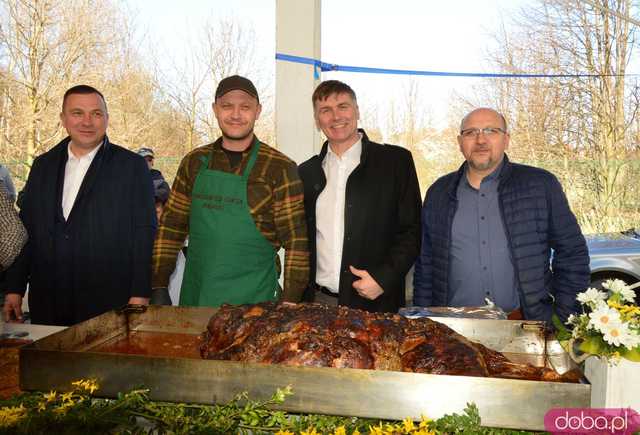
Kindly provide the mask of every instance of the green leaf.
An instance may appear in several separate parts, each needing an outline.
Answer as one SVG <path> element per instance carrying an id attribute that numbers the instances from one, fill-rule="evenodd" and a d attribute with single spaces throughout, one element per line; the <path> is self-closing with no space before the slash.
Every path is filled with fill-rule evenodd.
<path id="1" fill-rule="evenodd" d="M 610 297 L 609 295 L 608 301 L 610 301 L 619 304 L 624 304 L 624 302 L 620 293 L 616 292 L 610 292 Z"/>
<path id="2" fill-rule="evenodd" d="M 583 339 L 583 340 L 579 345 L 579 350 L 585 353 L 596 355 L 601 355 L 607 353 L 608 347 L 601 337 L 592 336 Z"/>
<path id="3" fill-rule="evenodd" d="M 640 346 L 638 346 L 630 350 L 625 348 L 623 349 L 625 350 L 620 351 L 620 355 L 625 358 L 631 361 L 636 362 L 640 362 Z"/>
<path id="4" fill-rule="evenodd" d="M 571 331 L 567 329 L 558 316 L 554 313 L 551 318 L 552 322 L 557 331 L 556 338 L 561 341 L 567 340 L 571 338 Z"/>

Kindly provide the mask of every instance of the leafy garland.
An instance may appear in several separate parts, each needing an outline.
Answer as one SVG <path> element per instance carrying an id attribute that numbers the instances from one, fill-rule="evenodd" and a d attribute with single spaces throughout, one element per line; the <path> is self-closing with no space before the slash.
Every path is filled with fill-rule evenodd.
<path id="1" fill-rule="evenodd" d="M 292 392 L 290 387 L 279 389 L 270 399 L 262 401 L 251 401 L 245 392 L 226 404 L 210 405 L 158 402 L 149 399 L 147 389 L 137 389 L 121 394 L 115 399 L 96 398 L 92 395 L 100 388 L 95 380 L 80 380 L 72 383 L 71 390 L 63 393 L 52 391 L 47 393 L 39 392 L 24 393 L 6 401 L 0 401 L 0 434 L 39 434 L 43 433 L 60 434 L 114 433 L 123 434 L 235 434 L 308 435 L 330 434 L 335 435 L 391 435 L 400 434 L 423 435 L 448 434 L 480 434 L 493 435 L 530 433 L 525 432 L 481 427 L 477 406 L 469 404 L 462 415 L 448 415 L 436 420 L 430 420 L 424 417 L 417 423 L 410 419 L 399 422 L 391 422 L 368 419 L 318 415 L 297 415 L 269 409 L 273 405 L 281 404 Z"/>

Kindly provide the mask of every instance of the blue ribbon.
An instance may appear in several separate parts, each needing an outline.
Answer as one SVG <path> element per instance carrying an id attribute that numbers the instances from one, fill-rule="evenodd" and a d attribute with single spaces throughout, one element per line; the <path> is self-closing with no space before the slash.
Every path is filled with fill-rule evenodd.
<path id="1" fill-rule="evenodd" d="M 559 78 L 604 77 L 627 76 L 638 76 L 639 74 L 611 75 L 605 74 L 550 74 L 516 73 L 514 74 L 504 73 L 447 72 L 441 71 L 407 70 L 350 66 L 326 63 L 316 59 L 291 55 L 280 53 L 276 53 L 275 59 L 278 60 L 303 64 L 313 65 L 314 69 L 314 79 L 320 80 L 319 72 L 333 71 L 356 72 L 360 73 L 426 76 L 457 77 L 488 78 Z"/>

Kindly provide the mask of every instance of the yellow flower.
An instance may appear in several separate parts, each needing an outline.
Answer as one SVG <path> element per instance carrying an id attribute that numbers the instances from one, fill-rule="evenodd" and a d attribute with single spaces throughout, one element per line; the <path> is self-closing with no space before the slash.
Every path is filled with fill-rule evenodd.
<path id="1" fill-rule="evenodd" d="M 46 406 L 47 402 L 43 401 L 40 401 L 38 404 L 37 409 L 39 412 L 42 411 L 46 410 Z"/>
<path id="2" fill-rule="evenodd" d="M 619 311 L 623 315 L 630 317 L 640 314 L 640 307 L 633 305 L 625 305 L 609 300 L 608 299 L 607 303 L 610 307 L 615 309 Z"/>
<path id="3" fill-rule="evenodd" d="M 423 415 L 421 415 L 421 420 L 419 424 L 419 428 L 427 428 L 430 422 L 431 424 L 432 420 L 427 417 Z"/>
<path id="4" fill-rule="evenodd" d="M 356 428 L 352 433 L 352 435 L 361 435 L 361 434 Z"/>
<path id="5" fill-rule="evenodd" d="M 385 435 L 383 429 L 382 423 L 380 423 L 379 426 L 369 426 L 369 435 Z"/>
<path id="6" fill-rule="evenodd" d="M 625 306 L 624 308 L 620 309 L 621 312 L 625 317 L 632 318 L 636 316 L 640 315 L 640 307 L 634 306 Z"/>
<path id="7" fill-rule="evenodd" d="M 403 424 L 405 433 L 411 433 L 415 428 L 413 420 L 410 418 L 405 418 L 402 423 Z"/>
<path id="8" fill-rule="evenodd" d="M 73 387 L 74 386 L 79 388 L 76 388 L 82 390 L 89 392 L 91 394 L 95 391 L 99 389 L 99 386 L 96 380 L 92 379 L 86 380 L 82 379 L 77 381 L 72 382 Z"/>
<path id="9" fill-rule="evenodd" d="M 333 433 L 333 435 L 347 435 L 344 426 L 338 426 Z"/>
<path id="10" fill-rule="evenodd" d="M 68 410 L 74 406 L 74 402 L 72 401 L 68 401 L 55 408 L 53 411 L 58 414 L 65 415 L 67 414 Z"/>
<path id="11" fill-rule="evenodd" d="M 70 384 L 77 388 L 75 389 L 77 390 L 81 390 L 89 392 L 89 394 L 94 394 L 92 393 L 101 387 L 98 386 L 98 382 L 94 379 L 81 379 L 78 381 L 73 382 Z"/>
<path id="12" fill-rule="evenodd" d="M 300 435 L 319 435 L 315 428 L 308 428 L 307 431 L 302 431 L 301 430 Z"/>
<path id="13" fill-rule="evenodd" d="M 57 392 L 55 391 L 51 391 L 48 393 L 43 395 L 44 399 L 46 399 L 47 402 L 52 402 L 56 400 L 57 398 Z"/>
<path id="14" fill-rule="evenodd" d="M 87 380 L 85 384 L 85 390 L 89 391 L 90 394 L 92 394 L 97 390 L 99 389 L 99 386 L 96 380 Z"/>
<path id="15" fill-rule="evenodd" d="M 392 425 L 394 424 L 387 423 L 384 430 L 385 434 L 391 435 L 402 432 L 401 431 L 400 426 Z"/>
<path id="16" fill-rule="evenodd" d="M 19 407 L 6 407 L 0 408 L 0 428 L 8 428 L 14 426 L 21 419 L 25 416 L 26 412 L 26 408 L 21 403 Z"/>
<path id="17" fill-rule="evenodd" d="M 282 431 L 284 430 L 280 430 L 274 435 L 295 435 L 294 433 L 287 431 L 289 430 Z"/>
<path id="18" fill-rule="evenodd" d="M 61 396 L 61 400 L 64 402 L 73 402 L 72 397 L 73 399 L 73 392 L 66 392 L 68 393 L 63 393 Z"/>

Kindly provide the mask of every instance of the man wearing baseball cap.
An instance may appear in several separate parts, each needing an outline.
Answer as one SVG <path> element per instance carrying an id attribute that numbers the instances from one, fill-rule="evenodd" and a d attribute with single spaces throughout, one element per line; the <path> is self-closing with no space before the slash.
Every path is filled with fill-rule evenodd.
<path id="1" fill-rule="evenodd" d="M 213 108 L 222 136 L 212 143 L 195 149 L 185 156 L 180 165 L 160 225 L 154 248 L 152 266 L 152 303 L 171 303 L 166 289 L 180 249 L 188 235 L 189 248 L 180 297 L 180 306 L 219 306 L 224 303 L 241 304 L 275 300 L 299 301 L 308 280 L 309 266 L 306 226 L 304 217 L 303 188 L 294 162 L 277 150 L 260 141 L 254 134 L 254 125 L 261 112 L 258 93 L 252 82 L 246 78 L 235 75 L 221 80 L 216 90 Z M 285 248 L 284 275 L 284 289 L 280 289 L 278 283 L 280 268 L 278 253 L 279 248 Z"/>

